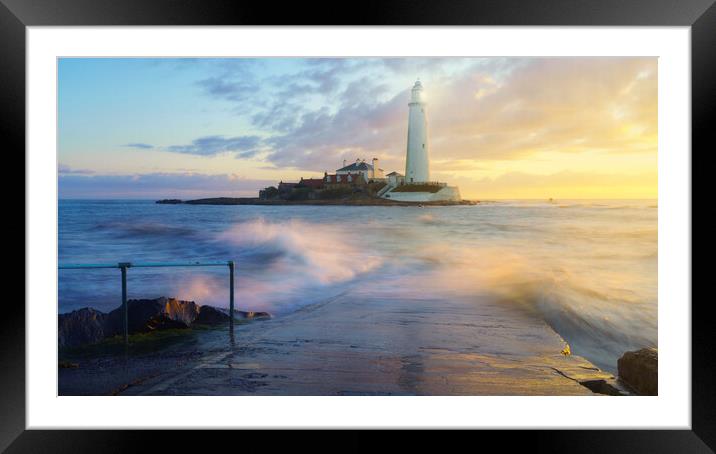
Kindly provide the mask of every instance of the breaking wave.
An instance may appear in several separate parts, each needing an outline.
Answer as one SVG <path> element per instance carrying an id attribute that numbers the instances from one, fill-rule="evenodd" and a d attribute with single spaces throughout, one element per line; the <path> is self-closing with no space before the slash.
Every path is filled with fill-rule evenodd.
<path id="1" fill-rule="evenodd" d="M 570 344 L 573 352 L 589 359 L 604 370 L 615 371 L 617 359 L 624 351 L 649 346 L 656 346 L 657 333 L 656 300 L 656 289 L 651 287 L 651 280 L 634 271 L 601 269 L 598 258 L 587 264 L 547 257 L 526 249 L 488 246 L 471 249 L 443 245 L 426 246 L 416 258 L 427 265 L 424 272 L 395 280 L 389 285 L 399 287 L 401 296 L 416 298 L 463 298 L 479 304 L 486 300 L 510 307 L 544 321 Z"/>
<path id="2" fill-rule="evenodd" d="M 253 310 L 265 310 L 282 313 L 303 305 L 312 304 L 339 294 L 355 283 L 357 278 L 372 272 L 382 263 L 382 259 L 372 251 L 361 248 L 361 244 L 348 237 L 335 225 L 323 225 L 296 220 L 281 222 L 270 222 L 262 219 L 239 223 L 216 235 L 212 241 L 214 245 L 236 258 L 237 270 L 236 292 L 240 299 L 240 304 Z M 226 298 L 216 298 L 226 286 L 225 282 L 204 275 L 190 280 L 176 292 L 180 295 L 199 299 L 221 305 L 225 305 Z"/>
<path id="3" fill-rule="evenodd" d="M 276 274 L 298 272 L 310 281 L 322 284 L 328 284 L 350 280 L 363 273 L 370 271 L 380 264 L 380 259 L 368 251 L 359 250 L 361 242 L 354 241 L 341 232 L 339 226 L 318 224 L 295 220 L 278 223 L 260 219 L 253 221 L 242 223 L 219 235 L 217 241 L 229 244 L 247 266 L 251 266 L 253 257 L 268 257 L 272 259 L 269 263 L 264 263 L 263 271 Z"/>

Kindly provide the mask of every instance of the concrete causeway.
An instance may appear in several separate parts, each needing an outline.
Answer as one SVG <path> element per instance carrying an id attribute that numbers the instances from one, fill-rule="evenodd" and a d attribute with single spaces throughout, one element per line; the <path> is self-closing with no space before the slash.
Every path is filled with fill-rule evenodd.
<path id="1" fill-rule="evenodd" d="M 387 304 L 379 297 L 351 293 L 323 303 L 305 307 L 291 314 L 271 320 L 237 326 L 234 346 L 230 345 L 227 332 L 213 331 L 202 333 L 202 344 L 208 352 L 147 379 L 138 380 L 118 393 L 125 395 L 597 395 L 582 383 L 595 384 L 613 383 L 611 374 L 603 372 L 579 356 L 561 354 L 565 342 L 543 322 L 507 305 L 481 300 L 440 300 L 420 299 L 392 300 Z"/>

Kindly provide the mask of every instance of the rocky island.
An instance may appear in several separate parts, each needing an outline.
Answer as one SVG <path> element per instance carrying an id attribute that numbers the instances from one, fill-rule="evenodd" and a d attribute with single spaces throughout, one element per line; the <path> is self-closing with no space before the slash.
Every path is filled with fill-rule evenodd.
<path id="1" fill-rule="evenodd" d="M 312 205 L 335 206 L 341 205 L 352 206 L 444 206 L 469 205 L 476 205 L 480 203 L 479 201 L 464 200 L 456 201 L 431 201 L 418 203 L 369 197 L 355 197 L 340 199 L 287 200 L 270 200 L 246 197 L 241 198 L 223 197 L 216 198 L 206 198 L 182 201 L 173 201 L 159 200 L 155 202 L 158 204 L 178 204 L 201 205 Z"/>
<path id="2" fill-rule="evenodd" d="M 466 200 L 458 198 L 431 199 L 430 196 L 440 194 L 447 187 L 439 183 L 420 183 L 408 184 L 397 174 L 384 178 L 371 177 L 366 173 L 360 173 L 364 165 L 367 172 L 375 168 L 363 162 L 346 167 L 356 167 L 360 172 L 354 175 L 350 169 L 345 175 L 325 175 L 323 179 L 315 178 L 301 179 L 295 183 L 279 182 L 277 186 L 272 186 L 259 190 L 259 197 L 226 197 L 204 198 L 191 200 L 169 199 L 157 200 L 157 204 L 224 205 L 327 205 L 370 206 L 438 206 L 475 205 L 480 201 Z"/>

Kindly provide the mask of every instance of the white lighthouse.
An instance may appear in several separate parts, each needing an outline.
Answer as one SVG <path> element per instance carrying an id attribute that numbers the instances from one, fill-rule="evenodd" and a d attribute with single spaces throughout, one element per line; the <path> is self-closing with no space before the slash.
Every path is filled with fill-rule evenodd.
<path id="1" fill-rule="evenodd" d="M 418 79 L 412 88 L 409 106 L 408 133 L 406 159 L 406 172 L 404 177 L 395 171 L 387 175 L 387 185 L 377 193 L 380 197 L 397 201 L 422 203 L 426 202 L 461 201 L 459 188 L 455 186 L 449 186 L 446 182 L 430 181 L 429 154 L 427 132 L 426 105 L 423 95 L 423 88 L 421 83 Z"/>
<path id="2" fill-rule="evenodd" d="M 422 84 L 418 79 L 413 86 L 409 106 L 409 114 L 405 182 L 410 183 L 426 182 L 430 181 L 429 158 L 429 153 L 427 135 L 426 103 L 424 101 Z"/>

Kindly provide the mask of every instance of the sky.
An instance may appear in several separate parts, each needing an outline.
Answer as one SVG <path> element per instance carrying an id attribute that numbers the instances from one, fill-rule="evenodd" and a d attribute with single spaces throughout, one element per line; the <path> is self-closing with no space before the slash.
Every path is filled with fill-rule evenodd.
<path id="1" fill-rule="evenodd" d="M 222 196 L 256 196 L 259 189 L 282 182 L 321 176 L 342 166 L 343 160 L 378 158 L 385 173 L 405 171 L 409 91 L 418 77 L 423 85 L 427 107 L 431 179 L 459 186 L 464 199 L 556 199 L 657 198 L 657 58 L 405 58 L 265 58 L 201 59 L 63 58 L 58 61 L 58 169 L 60 198 L 182 198 Z"/>

